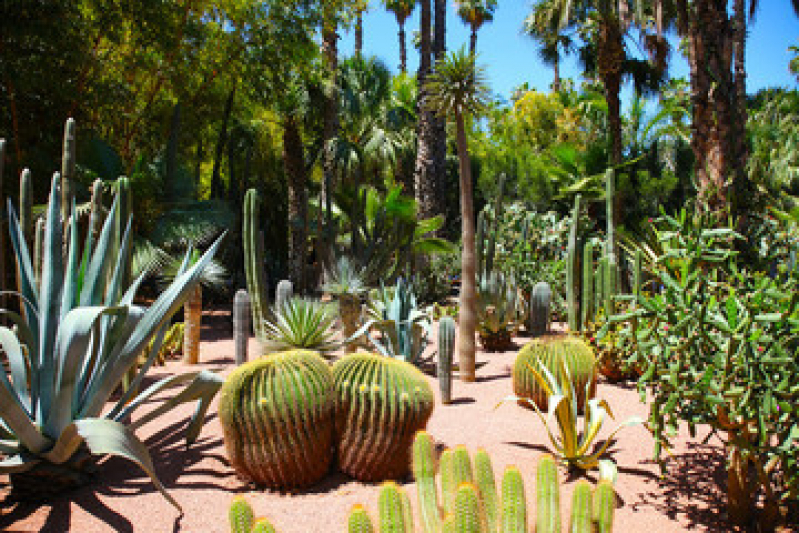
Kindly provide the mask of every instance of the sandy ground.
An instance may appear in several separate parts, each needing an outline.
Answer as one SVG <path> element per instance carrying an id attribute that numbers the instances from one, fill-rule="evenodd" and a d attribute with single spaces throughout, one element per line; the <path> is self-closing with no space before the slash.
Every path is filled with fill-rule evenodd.
<path id="1" fill-rule="evenodd" d="M 0 475 L 0 530 L 11 532 L 197 532 L 228 532 L 227 507 L 234 494 L 246 494 L 259 516 L 267 516 L 282 533 L 345 532 L 347 515 L 354 504 L 363 503 L 375 516 L 378 487 L 355 482 L 341 474 L 331 473 L 323 482 L 299 494 L 283 494 L 259 491 L 237 478 L 225 458 L 222 430 L 213 405 L 198 441 L 187 450 L 180 432 L 194 405 L 185 405 L 138 431 L 151 451 L 159 477 L 184 509 L 181 516 L 155 489 L 147 477 L 134 465 L 118 458 L 103 459 L 97 482 L 45 505 L 15 504 L 4 498 L 8 479 Z M 652 459 L 653 439 L 643 426 L 622 429 L 609 453 L 619 466 L 616 532 L 730 531 L 723 521 L 724 499 L 721 487 L 723 455 L 719 440 L 713 436 L 707 444 L 679 435 L 664 477 Z M 472 450 L 482 447 L 490 452 L 497 478 L 508 464 L 521 468 L 532 508 L 536 458 L 547 451 L 548 441 L 542 425 L 534 413 L 511 403 L 495 408 L 499 400 L 511 393 L 510 370 L 516 351 L 527 339 L 518 337 L 516 350 L 500 353 L 478 353 L 478 381 L 473 384 L 453 383 L 453 405 L 437 404 L 428 428 L 436 440 L 449 447 L 464 443 Z M 200 367 L 226 374 L 234 367 L 230 317 L 222 312 L 204 318 Z M 636 414 L 646 418 L 647 410 L 632 385 L 613 385 L 601 382 L 597 394 L 609 401 L 618 422 Z M 561 501 L 564 510 L 568 507 L 573 486 L 581 476 L 570 477 L 561 469 L 562 492 Z M 189 370 L 179 362 L 171 362 L 152 373 L 157 377 Z M 406 481 L 405 486 L 414 502 L 416 495 L 413 483 Z M 250 342 L 251 357 L 258 352 L 255 339 Z M 607 424 L 601 435 L 607 435 L 616 424 Z M 595 482 L 595 471 L 583 476 Z"/>

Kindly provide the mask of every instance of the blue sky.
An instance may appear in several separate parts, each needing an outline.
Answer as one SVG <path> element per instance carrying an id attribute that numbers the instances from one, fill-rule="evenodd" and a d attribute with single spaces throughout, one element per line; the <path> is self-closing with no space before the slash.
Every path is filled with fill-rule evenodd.
<path id="1" fill-rule="evenodd" d="M 531 8 L 532 0 L 500 0 L 494 22 L 484 26 L 478 34 L 478 62 L 486 68 L 492 90 L 507 100 L 513 88 L 526 82 L 533 88 L 547 91 L 552 78 L 552 72 L 539 61 L 533 41 L 520 33 L 521 23 Z M 760 3 L 760 9 L 751 28 L 747 49 L 747 88 L 750 93 L 762 88 L 778 86 L 797 88 L 796 80 L 787 69 L 791 56 L 787 49 L 792 45 L 799 45 L 799 19 L 794 15 L 789 0 L 768 0 Z M 372 0 L 364 22 L 364 54 L 380 57 L 394 72 L 398 71 L 399 59 L 397 25 L 393 14 L 386 12 L 378 0 Z M 447 45 L 450 50 L 469 44 L 469 29 L 462 24 L 451 1 L 448 7 L 447 32 Z M 409 70 L 416 71 L 418 56 L 411 42 L 412 32 L 418 28 L 419 7 L 406 24 Z M 676 50 L 673 54 L 671 73 L 673 77 L 688 77 L 688 66 Z M 567 60 L 562 68 L 562 76 L 578 79 L 581 71 L 574 60 Z M 352 55 L 354 39 L 350 32 L 342 35 L 340 54 Z"/>

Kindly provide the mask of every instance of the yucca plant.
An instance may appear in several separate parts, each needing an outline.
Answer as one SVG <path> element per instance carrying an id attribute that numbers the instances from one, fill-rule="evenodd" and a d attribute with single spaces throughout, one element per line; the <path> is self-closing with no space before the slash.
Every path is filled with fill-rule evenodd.
<path id="1" fill-rule="evenodd" d="M 341 345 L 334 338 L 335 333 L 333 327 L 336 317 L 335 306 L 317 301 L 298 297 L 291 297 L 280 308 L 274 307 L 273 312 L 274 320 L 265 322 L 265 330 L 266 336 L 263 340 L 262 345 L 266 353 L 270 353 L 294 349 L 307 349 L 319 352 L 322 356 L 327 357 Z"/>
<path id="2" fill-rule="evenodd" d="M 501 403 L 510 402 L 525 402 L 531 405 L 545 425 L 549 439 L 556 454 L 571 467 L 578 467 L 586 470 L 598 467 L 604 472 L 615 472 L 615 464 L 610 460 L 599 460 L 613 441 L 614 435 L 624 427 L 642 423 L 642 418 L 632 417 L 617 427 L 599 448 L 591 453 L 600 430 L 607 416 L 614 418 L 607 400 L 597 398 L 587 399 L 586 413 L 583 422 L 583 431 L 579 430 L 577 398 L 567 364 L 563 359 L 561 363 L 561 381 L 538 359 L 537 368 L 527 365 L 535 378 L 548 395 L 548 413 L 546 418 L 533 400 L 514 395 L 506 397 Z M 559 433 L 557 437 L 550 426 L 550 422 L 554 417 Z M 586 387 L 586 398 L 590 398 L 590 382 Z"/>
<path id="3" fill-rule="evenodd" d="M 138 393 L 140 382 L 156 357 L 172 316 L 182 304 L 219 247 L 218 239 L 192 267 L 186 259 L 176 280 L 146 309 L 132 303 L 143 276 L 127 287 L 122 282 L 123 274 L 129 266 L 130 220 L 120 242 L 114 242 L 115 227 L 120 217 L 116 199 L 96 241 L 88 231 L 81 254 L 75 209 L 67 227 L 69 234 L 64 247 L 58 174 L 53 177 L 49 204 L 47 208 L 41 283 L 35 281 L 31 257 L 11 201 L 8 205 L 10 235 L 18 267 L 23 314 L 2 309 L 2 314 L 16 326 L 16 331 L 0 326 L 0 345 L 8 360 L 0 376 L 0 451 L 5 454 L 0 473 L 8 473 L 15 493 L 20 497 L 48 497 L 86 481 L 93 462 L 90 454 L 122 456 L 138 464 L 170 503 L 181 509 L 156 477 L 153 463 L 146 448 L 133 431 L 181 403 L 198 400 L 199 406 L 185 431 L 188 444 L 196 440 L 209 405 L 222 383 L 222 379 L 206 370 L 168 377 Z M 147 414 L 126 425 L 134 411 L 160 393 L 177 386 L 184 389 Z M 109 406 L 108 401 L 144 350 L 148 353 L 127 391 Z M 148 349 L 151 338 L 157 341 Z"/>
<path id="4" fill-rule="evenodd" d="M 417 363 L 427 345 L 431 323 L 429 315 L 419 308 L 411 285 L 400 278 L 392 289 L 382 286 L 370 300 L 367 311 L 368 320 L 354 336 L 365 335 L 370 344 L 383 356 L 397 358 L 413 364 Z M 380 337 L 372 335 L 376 331 Z"/>
<path id="5" fill-rule="evenodd" d="M 479 280 L 477 294 L 477 309 L 478 323 L 477 330 L 481 343 L 486 350 L 495 351 L 505 350 L 512 346 L 512 336 L 517 332 L 521 322 L 520 301 L 516 286 L 512 279 L 505 276 L 498 272 L 493 272 Z"/>

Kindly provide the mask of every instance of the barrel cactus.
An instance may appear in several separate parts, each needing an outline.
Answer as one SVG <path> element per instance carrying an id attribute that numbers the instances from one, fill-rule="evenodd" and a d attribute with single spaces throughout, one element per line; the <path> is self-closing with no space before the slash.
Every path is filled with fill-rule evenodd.
<path id="1" fill-rule="evenodd" d="M 334 386 L 336 398 L 335 423 L 338 446 L 338 462 L 342 471 L 361 481 L 373 481 L 402 478 L 408 474 L 410 467 L 410 449 L 416 431 L 424 429 L 432 412 L 434 404 L 433 392 L 422 373 L 411 364 L 395 359 L 364 352 L 360 352 L 342 358 L 333 367 Z"/>
<path id="2" fill-rule="evenodd" d="M 227 454 L 232 466 L 244 477 L 257 483 L 281 490 L 307 486 L 321 479 L 328 472 L 333 456 L 333 411 L 335 404 L 332 373 L 328 365 L 316 352 L 305 350 L 293 350 L 274 354 L 240 366 L 229 376 L 220 393 L 219 414 L 223 428 Z"/>
<path id="3" fill-rule="evenodd" d="M 530 399 L 542 410 L 547 410 L 547 393 L 536 380 L 531 369 L 538 369 L 536 361 L 539 358 L 549 371 L 559 379 L 562 372 L 559 360 L 565 360 L 569 373 L 572 378 L 578 404 L 578 410 L 582 411 L 586 401 L 586 389 L 588 385 L 588 398 L 593 397 L 596 386 L 596 366 L 594 352 L 582 339 L 570 336 L 547 336 L 535 339 L 523 347 L 517 357 L 512 371 L 513 389 L 517 396 Z"/>

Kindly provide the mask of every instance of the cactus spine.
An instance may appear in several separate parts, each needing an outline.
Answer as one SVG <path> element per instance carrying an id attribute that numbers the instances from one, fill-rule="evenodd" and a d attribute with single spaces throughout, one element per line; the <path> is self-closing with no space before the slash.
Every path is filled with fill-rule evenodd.
<path id="1" fill-rule="evenodd" d="M 569 336 L 553 336 L 535 339 L 522 348 L 517 357 L 512 370 L 513 390 L 517 396 L 530 399 L 543 411 L 547 410 L 548 398 L 546 390 L 539 385 L 529 367 L 538 370 L 538 360 L 560 381 L 563 372 L 560 360 L 565 361 L 575 389 L 579 411 L 584 408 L 586 400 L 586 386 L 589 386 L 589 398 L 593 397 L 596 384 L 596 365 L 593 350 L 580 338 Z"/>
<path id="2" fill-rule="evenodd" d="M 538 282 L 533 288 L 530 299 L 531 315 L 531 332 L 533 337 L 538 337 L 544 335 L 548 332 L 550 324 L 550 308 L 552 291 L 548 283 L 544 282 Z"/>
<path id="3" fill-rule="evenodd" d="M 398 360 L 362 352 L 346 356 L 335 363 L 333 370 L 336 403 L 335 414 L 339 464 L 342 471 L 361 481 L 374 481 L 401 478 L 408 473 L 410 466 L 410 449 L 415 433 L 426 426 L 434 405 L 433 393 L 423 374 L 411 364 Z"/>
<path id="4" fill-rule="evenodd" d="M 250 189 L 245 193 L 242 236 L 244 248 L 245 272 L 247 283 L 247 289 L 251 299 L 252 321 L 256 337 L 260 339 L 265 338 L 265 328 L 268 306 L 268 293 L 266 283 L 266 275 L 263 268 L 264 247 L 262 235 L 259 228 L 260 197 L 256 189 Z"/>
<path id="5" fill-rule="evenodd" d="M 244 363 L 248 360 L 248 342 L 250 334 L 251 320 L 251 306 L 249 294 L 243 289 L 239 289 L 234 296 L 233 309 L 233 331 L 236 365 L 240 365 Z"/>
<path id="6" fill-rule="evenodd" d="M 439 382 L 442 404 L 451 404 L 452 363 L 455 344 L 455 330 L 456 326 L 453 318 L 449 316 L 445 316 L 439 321 L 438 338 L 438 348 L 437 377 Z"/>
<path id="7" fill-rule="evenodd" d="M 275 354 L 240 366 L 231 373 L 220 391 L 219 416 L 223 427 L 227 454 L 231 464 L 241 475 L 257 483 L 278 489 L 287 489 L 309 485 L 321 479 L 328 471 L 332 459 L 333 437 L 333 412 L 335 404 L 332 374 L 327 364 L 315 351 L 295 350 Z"/>
<path id="8" fill-rule="evenodd" d="M 548 454 L 541 457 L 537 465 L 536 488 L 536 533 L 561 533 L 559 489 L 557 466 L 554 458 Z"/>
<path id="9" fill-rule="evenodd" d="M 580 330 L 580 316 L 579 287 L 580 279 L 578 239 L 578 228 L 581 205 L 581 195 L 577 194 L 574 199 L 574 206 L 572 216 L 572 223 L 569 236 L 567 254 L 567 268 L 566 266 L 567 284 L 568 323 L 570 331 L 575 332 Z"/>
<path id="10" fill-rule="evenodd" d="M 582 267 L 583 273 L 582 296 L 582 321 L 583 327 L 594 319 L 594 279 L 593 248 L 593 243 L 589 241 L 583 246 L 583 258 Z"/>
<path id="11" fill-rule="evenodd" d="M 286 303 L 293 295 L 293 285 L 291 281 L 285 279 L 278 282 L 276 289 L 275 304 L 275 310 L 278 314 L 282 308 Z"/>

